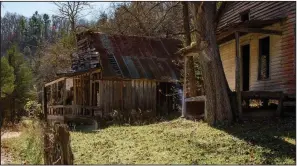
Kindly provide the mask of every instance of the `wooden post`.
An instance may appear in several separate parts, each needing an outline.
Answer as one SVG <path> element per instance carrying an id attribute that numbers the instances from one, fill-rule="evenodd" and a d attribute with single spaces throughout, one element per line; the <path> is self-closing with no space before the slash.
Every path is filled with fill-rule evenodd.
<path id="1" fill-rule="evenodd" d="M 43 106 L 44 120 L 47 121 L 47 93 L 45 85 L 43 88 Z"/>
<path id="2" fill-rule="evenodd" d="M 242 110 L 241 93 L 241 57 L 239 49 L 240 49 L 239 46 L 240 48 L 239 39 L 239 32 L 235 32 L 235 40 L 236 46 L 235 44 L 236 50 L 236 70 L 235 75 L 236 85 L 235 90 L 236 88 L 236 94 L 238 109 L 239 117 L 241 120 L 242 116 Z"/>
<path id="3" fill-rule="evenodd" d="M 93 94 L 92 87 L 93 82 L 92 79 L 92 74 L 91 72 L 89 76 L 90 82 L 90 86 L 89 93 L 90 91 L 89 97 L 90 95 L 89 102 L 89 106 L 90 106 L 94 105 L 92 103 L 93 98 L 92 97 L 92 92 Z"/>
<path id="4" fill-rule="evenodd" d="M 64 107 L 62 109 L 62 115 L 66 114 L 65 113 L 65 109 L 67 96 L 66 83 L 66 77 L 64 80 L 63 93 L 63 105 Z"/>
<path id="5" fill-rule="evenodd" d="M 182 107 L 182 117 L 186 117 L 186 100 L 185 102 L 187 89 L 186 82 L 187 84 L 187 79 L 186 74 L 187 76 L 187 72 L 186 68 L 187 70 L 187 64 L 186 66 L 187 62 L 187 58 L 188 57 L 184 56 L 184 79 L 183 88 L 183 92 Z"/>
<path id="6" fill-rule="evenodd" d="M 283 92 L 282 92 L 280 97 L 278 103 L 277 111 L 276 112 L 277 116 L 282 116 L 283 114 L 283 105 L 284 97 L 285 97 Z"/>

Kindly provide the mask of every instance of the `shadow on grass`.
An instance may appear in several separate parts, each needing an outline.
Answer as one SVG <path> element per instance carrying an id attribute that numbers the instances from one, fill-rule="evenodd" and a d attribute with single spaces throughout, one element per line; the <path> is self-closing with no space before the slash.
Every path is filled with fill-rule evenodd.
<path id="1" fill-rule="evenodd" d="M 247 120 L 240 123 L 233 124 L 232 126 L 226 127 L 216 127 L 216 128 L 224 131 L 240 139 L 244 140 L 253 146 L 260 146 L 271 150 L 271 153 L 264 153 L 263 156 L 264 160 L 263 164 L 275 164 L 272 159 L 277 158 L 283 158 L 281 159 L 290 158 L 296 160 L 296 145 L 285 140 L 284 137 L 290 138 L 295 141 L 296 137 L 296 119 L 292 117 L 287 117 L 283 118 L 269 118 L 263 119 L 265 118 L 254 120 Z"/>

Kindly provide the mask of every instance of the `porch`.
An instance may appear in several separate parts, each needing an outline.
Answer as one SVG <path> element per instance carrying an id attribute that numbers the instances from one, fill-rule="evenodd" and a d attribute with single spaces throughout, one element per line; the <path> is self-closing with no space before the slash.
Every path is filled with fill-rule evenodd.
<path id="1" fill-rule="evenodd" d="M 238 108 L 236 112 L 237 116 L 241 118 L 243 115 L 243 110 L 250 109 L 252 108 L 246 106 L 249 100 L 260 100 L 265 101 L 272 100 L 276 100 L 278 104 L 276 110 L 273 114 L 279 117 L 283 112 L 284 105 L 288 104 L 289 94 L 282 90 L 283 88 L 275 86 L 275 80 L 271 81 L 264 75 L 269 72 L 270 66 L 268 56 L 270 47 L 274 49 L 274 45 L 270 46 L 270 43 L 263 39 L 259 41 L 260 45 L 262 44 L 263 49 L 260 49 L 259 52 L 253 52 L 253 54 L 259 54 L 263 55 L 263 61 L 267 62 L 260 65 L 266 69 L 258 73 L 260 74 L 258 75 L 254 73 L 258 70 L 250 69 L 250 50 L 255 51 L 257 47 L 250 48 L 248 42 L 242 43 L 240 42 L 240 38 L 250 34 L 264 34 L 261 36 L 276 36 L 281 37 L 283 33 L 281 28 L 268 27 L 284 21 L 284 17 L 279 19 L 271 20 L 249 20 L 231 25 L 224 29 L 220 29 L 217 33 L 217 40 L 218 44 L 228 43 L 229 45 L 233 44 L 231 48 L 229 46 L 225 51 L 226 54 L 232 54 L 234 59 L 228 59 L 228 63 L 232 62 L 233 66 L 228 68 L 225 72 L 229 79 L 227 83 L 231 83 L 234 90 L 233 94 L 236 99 Z M 207 102 L 205 96 L 190 97 L 184 97 L 184 109 L 188 109 L 188 103 L 203 103 Z M 181 52 L 186 56 L 195 56 L 195 45 L 184 48 Z M 260 80 L 262 83 L 251 85 L 250 83 L 255 80 Z M 204 111 L 195 111 L 202 114 L 207 110 L 204 106 Z M 274 78 L 278 79 L 281 78 L 274 73 Z M 277 53 L 273 53 L 274 57 L 281 56 Z M 278 69 L 272 68 L 271 73 Z M 194 112 L 189 110 L 185 110 L 185 112 Z M 272 41 L 277 41 L 274 37 Z M 261 88 L 260 86 L 268 87 L 266 88 Z M 252 81 L 248 78 L 253 77 Z M 187 90 L 187 87 L 183 88 Z"/>

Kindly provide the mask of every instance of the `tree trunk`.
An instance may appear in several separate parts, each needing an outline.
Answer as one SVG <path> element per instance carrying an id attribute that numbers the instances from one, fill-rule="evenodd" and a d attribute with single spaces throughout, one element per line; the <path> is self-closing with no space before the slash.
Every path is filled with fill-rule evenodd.
<path id="1" fill-rule="evenodd" d="M 184 89 L 183 91 L 184 99 L 187 97 L 193 97 L 198 95 L 197 91 L 195 73 L 194 66 L 194 62 L 193 57 L 184 57 L 184 64 L 185 62 L 184 68 L 185 72 L 184 73 Z M 183 10 L 183 21 L 185 36 L 185 47 L 190 45 L 191 44 L 191 40 L 190 23 L 189 19 L 188 2 L 184 1 L 182 2 Z M 186 117 L 186 105 L 184 100 L 183 103 L 183 112 L 182 110 L 183 115 L 181 116 Z"/>
<path id="2" fill-rule="evenodd" d="M 194 18 L 194 26 L 196 29 L 196 40 L 199 57 L 200 65 L 201 63 L 202 74 L 204 81 L 204 85 L 206 97 L 206 108 L 205 118 L 207 122 L 211 125 L 222 122 L 230 123 L 232 120 L 232 111 L 230 103 L 229 89 L 223 68 L 222 62 L 220 56 L 218 46 L 216 42 L 215 30 L 214 23 L 216 8 L 216 2 L 212 2 L 192 2 L 192 10 Z"/>

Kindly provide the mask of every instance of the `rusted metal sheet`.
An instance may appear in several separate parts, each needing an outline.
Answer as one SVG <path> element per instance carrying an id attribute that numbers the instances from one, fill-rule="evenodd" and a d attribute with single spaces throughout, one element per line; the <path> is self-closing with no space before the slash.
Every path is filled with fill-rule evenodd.
<path id="1" fill-rule="evenodd" d="M 140 78 L 140 76 L 137 69 L 136 68 L 132 59 L 130 56 L 124 56 L 122 57 L 127 65 L 131 78 L 138 79 L 136 78 Z"/>
<path id="2" fill-rule="evenodd" d="M 97 33 L 89 32 L 89 34 L 85 34 L 86 36 L 90 36 L 90 44 L 95 50 L 99 55 L 99 60 L 103 78 L 115 78 L 138 79 L 155 79 L 159 81 L 178 81 L 180 76 L 179 71 L 173 63 L 173 59 L 174 55 L 182 46 L 181 41 L 174 39 L 164 39 L 148 37 L 131 36 L 115 35 L 109 35 L 101 33 Z M 85 70 L 89 70 L 93 66 L 84 66 Z M 79 36 L 82 40 L 86 40 L 83 36 Z"/>

